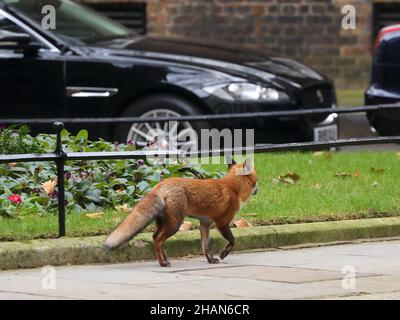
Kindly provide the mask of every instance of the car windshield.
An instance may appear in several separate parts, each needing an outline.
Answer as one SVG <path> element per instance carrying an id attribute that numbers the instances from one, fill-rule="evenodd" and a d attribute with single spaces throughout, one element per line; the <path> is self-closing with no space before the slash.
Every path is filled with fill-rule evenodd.
<path id="1" fill-rule="evenodd" d="M 122 38 L 139 36 L 134 32 L 84 6 L 80 5 L 68 0 L 3 0 L 11 8 L 29 18 L 41 26 L 59 37 L 69 44 L 90 44 L 103 41 Z M 51 11 L 55 12 L 55 17 L 48 15 Z M 56 24 L 51 24 L 53 18 Z"/>

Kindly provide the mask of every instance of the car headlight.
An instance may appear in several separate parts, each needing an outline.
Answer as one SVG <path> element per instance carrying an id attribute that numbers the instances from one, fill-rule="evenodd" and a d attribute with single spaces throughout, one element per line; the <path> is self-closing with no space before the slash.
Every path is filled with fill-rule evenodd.
<path id="1" fill-rule="evenodd" d="M 231 83 L 229 84 L 203 88 L 204 90 L 210 94 L 218 97 L 225 100 L 234 101 L 257 101 L 261 102 L 282 103 L 286 103 L 290 101 L 289 96 L 284 92 L 278 90 L 274 88 L 266 87 L 258 84 L 248 83 Z"/>

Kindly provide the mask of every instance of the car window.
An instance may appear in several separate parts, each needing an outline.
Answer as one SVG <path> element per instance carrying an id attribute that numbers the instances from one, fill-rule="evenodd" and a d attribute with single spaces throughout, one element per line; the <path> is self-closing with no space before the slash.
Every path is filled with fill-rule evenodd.
<path id="1" fill-rule="evenodd" d="M 13 32 L 22 33 L 23 31 L 20 27 L 15 24 L 0 14 L 0 30 L 4 31 L 8 31 Z"/>
<path id="2" fill-rule="evenodd" d="M 51 5 L 55 11 L 56 28 L 46 30 L 55 34 L 70 44 L 86 44 L 93 43 L 115 39 L 136 36 L 132 31 L 117 23 L 97 13 L 89 8 L 68 0 L 5 0 L 11 7 L 35 22 L 39 25 L 42 25 L 42 20 L 44 16 L 43 9 L 44 5 Z"/>
<path id="3" fill-rule="evenodd" d="M 16 24 L 7 18 L 5 17 L 0 13 L 0 31 L 7 31 L 17 33 L 27 33 L 26 31 Z M 32 43 L 39 44 L 41 43 L 36 39 L 33 36 L 32 39 Z"/>

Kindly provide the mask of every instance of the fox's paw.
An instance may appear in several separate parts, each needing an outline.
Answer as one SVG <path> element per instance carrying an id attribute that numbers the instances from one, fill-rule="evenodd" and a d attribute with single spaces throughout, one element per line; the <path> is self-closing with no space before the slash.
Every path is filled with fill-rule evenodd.
<path id="1" fill-rule="evenodd" d="M 210 257 L 207 259 L 210 264 L 218 264 L 220 261 L 218 258 L 212 257 Z"/>
<path id="2" fill-rule="evenodd" d="M 168 261 L 164 261 L 166 262 L 160 262 L 160 266 L 163 267 L 171 267 L 171 263 Z"/>
<path id="3" fill-rule="evenodd" d="M 220 259 L 222 260 L 228 256 L 229 252 L 225 250 L 223 250 L 220 254 Z"/>

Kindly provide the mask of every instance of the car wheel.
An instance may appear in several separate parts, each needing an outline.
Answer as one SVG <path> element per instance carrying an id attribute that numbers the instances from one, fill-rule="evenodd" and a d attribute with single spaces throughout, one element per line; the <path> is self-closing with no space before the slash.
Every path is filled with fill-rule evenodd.
<path id="1" fill-rule="evenodd" d="M 368 118 L 370 123 L 375 129 L 379 135 L 380 136 L 395 136 L 400 135 L 399 121 L 394 121 L 390 119 L 391 114 L 383 116 L 382 113 L 374 111 L 375 112 L 368 112 L 367 115 Z M 394 120 L 397 117 L 393 117 Z"/>
<path id="2" fill-rule="evenodd" d="M 203 128 L 210 128 L 207 122 L 185 122 L 154 122 L 126 124 L 118 125 L 116 129 L 116 138 L 118 142 L 125 143 L 131 141 L 139 144 L 157 141 L 158 145 L 163 147 L 167 145 L 169 141 L 176 141 L 178 148 L 183 145 L 192 147 L 196 142 L 197 145 L 200 131 Z M 156 95 L 143 98 L 135 102 L 123 113 L 122 117 L 139 117 L 143 118 L 164 117 L 177 117 L 185 115 L 192 115 L 201 114 L 200 110 L 191 102 L 180 97 L 169 95 Z"/>

